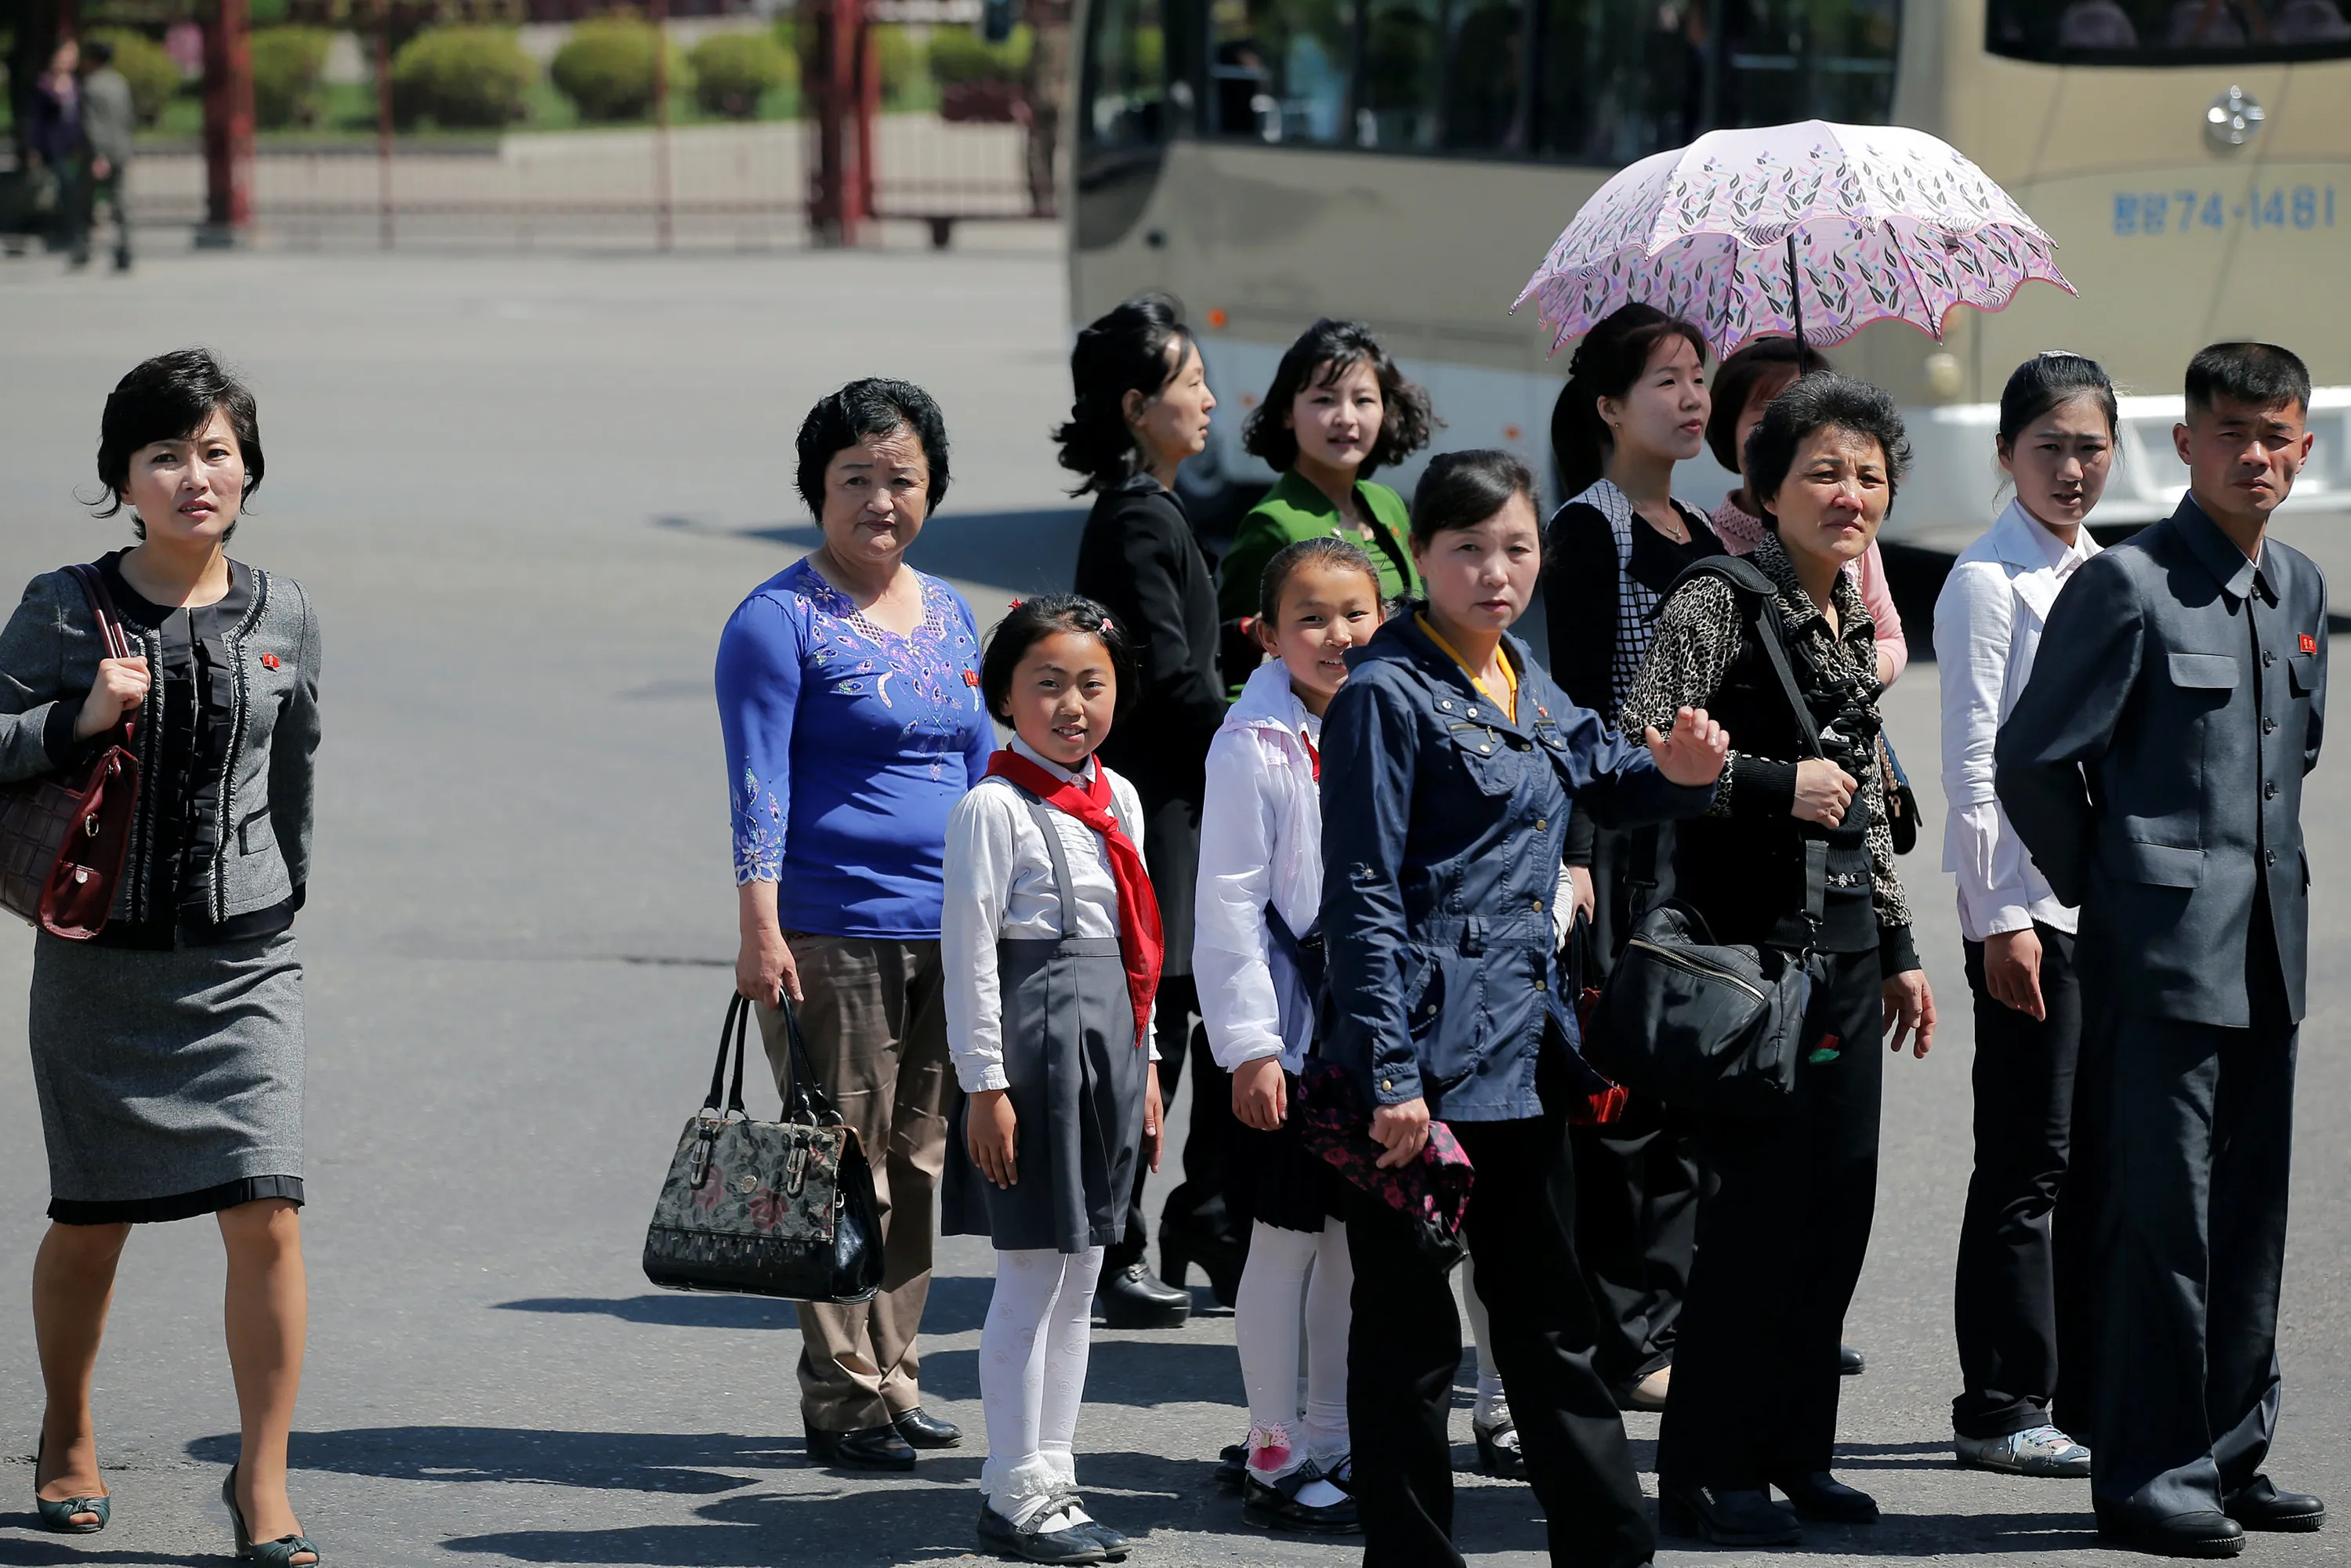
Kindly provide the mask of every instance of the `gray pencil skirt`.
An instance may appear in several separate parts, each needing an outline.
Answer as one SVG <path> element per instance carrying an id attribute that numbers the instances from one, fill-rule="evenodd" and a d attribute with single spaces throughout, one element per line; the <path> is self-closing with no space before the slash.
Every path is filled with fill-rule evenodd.
<path id="1" fill-rule="evenodd" d="M 31 1055 L 51 1176 L 50 1218 L 65 1223 L 96 1224 L 178 1219 L 271 1197 L 302 1202 L 302 1119 L 305 1063 L 302 969 L 291 932 L 246 943 L 152 952 L 95 946 L 37 936 L 28 1020 Z"/>

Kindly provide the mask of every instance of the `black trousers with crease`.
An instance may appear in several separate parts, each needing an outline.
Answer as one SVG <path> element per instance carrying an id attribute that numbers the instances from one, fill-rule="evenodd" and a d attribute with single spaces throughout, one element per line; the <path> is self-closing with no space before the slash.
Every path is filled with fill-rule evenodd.
<path id="1" fill-rule="evenodd" d="M 1182 1180 L 1163 1203 L 1162 1221 L 1196 1236 L 1225 1237 L 1245 1246 L 1246 1235 L 1237 1235 L 1226 1207 L 1227 1168 L 1238 1124 L 1232 1113 L 1229 1078 L 1214 1061 L 1204 1024 L 1197 1021 L 1197 994 L 1193 976 L 1164 977 L 1158 988 L 1155 1041 L 1161 1056 L 1157 1065 L 1164 1104 L 1173 1105 L 1189 1063 L 1195 1087 L 1181 1156 Z M 1144 1259 L 1150 1228 L 1142 1203 L 1149 1170 L 1146 1163 L 1138 1165 L 1125 1229 L 1120 1240 L 1105 1249 L 1104 1277 Z"/>

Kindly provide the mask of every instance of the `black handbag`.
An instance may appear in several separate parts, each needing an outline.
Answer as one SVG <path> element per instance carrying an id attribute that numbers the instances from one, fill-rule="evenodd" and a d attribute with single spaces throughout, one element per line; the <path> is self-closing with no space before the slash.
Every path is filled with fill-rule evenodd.
<path id="1" fill-rule="evenodd" d="M 1666 899 L 1639 915 L 1599 995 L 1586 1030 L 1584 1054 L 1593 1066 L 1626 1088 L 1684 1108 L 1757 1120 L 1780 1113 L 1792 1098 L 1812 985 L 1811 954 L 1716 942 L 1698 910 L 1677 899 Z M 1722 577 L 1752 603 L 1756 634 L 1796 713 L 1805 751 L 1816 759 L 1823 755 L 1817 727 L 1792 675 L 1769 580 L 1744 559 L 1721 557 L 1693 565 L 1684 578 L 1705 570 Z M 1815 930 L 1824 908 L 1828 845 L 1809 836 L 1803 841 L 1805 915 Z"/>
<path id="2" fill-rule="evenodd" d="M 757 1294 L 797 1301 L 851 1303 L 870 1300 L 880 1287 L 884 1267 L 883 1239 L 871 1167 L 855 1133 L 842 1123 L 814 1071 L 803 1034 L 788 1000 L 778 998 L 789 1045 L 790 1080 L 780 1123 L 754 1122 L 744 1110 L 743 1085 L 751 1002 L 739 995 L 731 998 L 707 1098 L 682 1133 L 647 1232 L 643 1262 L 648 1280 L 669 1289 Z"/>

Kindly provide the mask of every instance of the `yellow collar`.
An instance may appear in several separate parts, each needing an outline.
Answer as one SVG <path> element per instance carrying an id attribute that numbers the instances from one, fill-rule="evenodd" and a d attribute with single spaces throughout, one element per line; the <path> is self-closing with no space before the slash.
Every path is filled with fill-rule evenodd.
<path id="1" fill-rule="evenodd" d="M 1510 721 L 1515 724 L 1518 716 L 1519 675 L 1508 656 L 1498 650 L 1498 659 L 1506 686 L 1506 696 L 1498 698 L 1458 651 L 1438 633 L 1424 613 L 1416 613 L 1416 622 L 1436 644 L 1455 661 L 1479 692 L 1504 708 Z"/>

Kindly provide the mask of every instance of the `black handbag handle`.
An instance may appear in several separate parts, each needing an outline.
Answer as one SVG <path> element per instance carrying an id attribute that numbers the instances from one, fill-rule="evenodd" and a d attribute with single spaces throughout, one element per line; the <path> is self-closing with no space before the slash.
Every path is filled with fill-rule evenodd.
<path id="1" fill-rule="evenodd" d="M 711 1084 L 703 1107 L 707 1115 L 747 1114 L 744 1099 L 744 1082 L 747 1054 L 747 1033 L 754 1005 L 738 992 L 730 998 Z M 789 998 L 778 993 L 777 1007 L 784 1018 L 790 1067 L 789 1084 L 784 1105 L 784 1119 L 810 1124 L 838 1125 L 843 1122 L 817 1075 L 803 1031 Z M 728 1078 L 729 1055 L 732 1059 L 731 1084 Z M 722 1092 L 725 1095 L 725 1110 L 721 1110 Z"/>
<path id="2" fill-rule="evenodd" d="M 72 564 L 64 569 L 82 589 L 95 622 L 105 657 L 120 660 L 138 656 L 120 622 L 120 614 L 101 570 L 94 564 Z M 114 728 L 120 733 L 120 744 L 129 747 L 134 736 L 134 723 L 128 710 L 120 716 Z"/>

